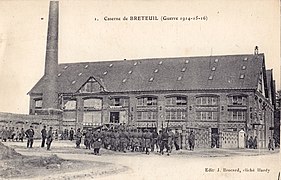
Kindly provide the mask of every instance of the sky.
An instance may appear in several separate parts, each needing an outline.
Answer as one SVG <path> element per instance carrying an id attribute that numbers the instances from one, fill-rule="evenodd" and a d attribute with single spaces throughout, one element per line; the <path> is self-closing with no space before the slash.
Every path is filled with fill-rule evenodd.
<path id="1" fill-rule="evenodd" d="M 265 53 L 266 69 L 273 69 L 274 75 L 278 89 L 280 89 L 280 7 L 278 0 L 247 0 L 228 1 L 216 0 L 210 1 L 204 0 L 194 1 L 155 1 L 141 0 L 137 1 L 129 0 L 105 1 L 98 0 L 94 1 L 85 0 L 80 1 L 68 0 L 62 0 L 58 3 L 60 7 L 59 26 L 59 63 L 104 61 L 108 60 L 137 59 L 161 57 L 181 57 L 240 54 L 253 54 L 255 45 L 259 47 L 259 52 Z M 49 1 L 13 0 L 9 1 L 1 0 L 0 5 L 0 112 L 28 113 L 29 105 L 29 91 L 43 75 L 46 45 Z M 131 16 L 157 16 L 159 20 L 151 21 L 131 21 L 122 19 Z M 181 17 L 197 17 L 206 17 L 207 20 L 180 20 Z M 161 20 L 162 16 L 173 17 L 178 17 L 179 20 Z M 105 21 L 104 17 L 121 19 L 113 21 Z"/>

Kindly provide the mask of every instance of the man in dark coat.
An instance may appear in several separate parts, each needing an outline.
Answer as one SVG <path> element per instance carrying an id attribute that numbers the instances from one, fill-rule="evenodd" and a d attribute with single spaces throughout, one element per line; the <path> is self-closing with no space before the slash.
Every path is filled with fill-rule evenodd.
<path id="1" fill-rule="evenodd" d="M 30 126 L 30 130 L 29 128 L 25 133 L 28 140 L 27 141 L 27 148 L 32 148 L 34 136 L 34 133 L 33 126 Z"/>
<path id="2" fill-rule="evenodd" d="M 74 131 L 72 127 L 69 133 L 70 135 L 69 141 L 70 139 L 70 141 L 74 140 Z"/>
<path id="3" fill-rule="evenodd" d="M 51 126 L 47 134 L 47 144 L 46 142 L 47 146 L 47 150 L 50 150 L 51 144 L 53 140 L 53 135 L 52 128 Z"/>
<path id="4" fill-rule="evenodd" d="M 41 131 L 41 135 L 42 139 L 41 147 L 44 147 L 45 143 L 45 139 L 47 138 L 47 134 L 46 127 L 45 125 Z"/>

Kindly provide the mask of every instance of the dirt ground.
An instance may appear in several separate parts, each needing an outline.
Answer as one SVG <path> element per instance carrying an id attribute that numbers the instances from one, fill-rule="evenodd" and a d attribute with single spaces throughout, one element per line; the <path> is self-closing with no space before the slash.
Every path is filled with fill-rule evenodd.
<path id="1" fill-rule="evenodd" d="M 54 155 L 63 160 L 67 167 L 68 162 L 74 163 L 67 168 L 54 169 L 42 169 L 42 173 L 35 173 L 31 176 L 27 176 L 24 178 L 41 179 L 122 179 L 138 179 L 142 180 L 151 179 L 204 179 L 245 179 L 250 180 L 269 179 L 277 179 L 280 171 L 281 163 L 281 159 L 279 155 L 279 150 L 271 151 L 264 149 L 255 150 L 251 149 L 195 149 L 195 151 L 182 150 L 178 151 L 173 151 L 170 156 L 164 155 L 162 156 L 156 153 L 152 153 L 148 155 L 138 152 L 131 153 L 131 152 L 124 153 L 111 151 L 103 149 L 101 151 L 101 156 L 95 156 L 91 150 L 87 150 L 83 147 L 80 149 L 75 148 L 74 142 L 66 141 L 55 141 L 50 152 L 45 149 L 40 147 L 40 141 L 36 141 L 33 149 L 26 149 L 25 143 L 15 142 L 7 142 L 6 145 L 13 148 L 18 152 L 25 156 L 33 156 L 48 157 Z M 224 172 L 223 168 L 230 169 L 235 169 L 239 168 L 240 172 Z M 214 169 L 214 172 L 209 172 L 209 170 Z M 77 165 L 73 162 L 79 162 Z M 265 171 L 259 172 L 260 169 Z M 247 171 L 254 170 L 254 172 Z"/>

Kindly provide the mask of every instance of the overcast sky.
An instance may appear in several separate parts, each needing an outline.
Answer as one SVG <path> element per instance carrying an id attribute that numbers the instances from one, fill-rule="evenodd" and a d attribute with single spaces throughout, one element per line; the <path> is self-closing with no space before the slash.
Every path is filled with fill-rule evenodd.
<path id="1" fill-rule="evenodd" d="M 206 1 L 174 1 L 170 3 L 166 1 L 94 1 L 69 1 L 60 1 L 59 48 L 59 63 L 111 60 L 163 57 L 199 56 L 241 54 L 252 54 L 255 46 L 259 46 L 259 51 L 265 53 L 267 69 L 273 69 L 278 89 L 280 88 L 280 13 L 278 0 L 250 0 L 224 1 L 220 0 Z M 48 12 L 49 1 L 0 1 L 0 112 L 28 113 L 29 105 L 29 97 L 27 93 L 43 75 L 47 32 Z M 104 17 L 122 18 L 126 16 L 138 16 L 138 15 L 179 17 L 208 16 L 208 21 L 104 21 Z"/>

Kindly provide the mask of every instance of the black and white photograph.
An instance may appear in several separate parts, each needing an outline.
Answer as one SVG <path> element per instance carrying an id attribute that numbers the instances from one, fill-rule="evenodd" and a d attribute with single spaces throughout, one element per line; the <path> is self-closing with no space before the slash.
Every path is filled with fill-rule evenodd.
<path id="1" fill-rule="evenodd" d="M 55 1 L 43 0 L 0 0 L 0 179 L 37 179 L 70 180 L 75 179 L 128 180 L 189 179 L 208 180 L 240 179 L 255 180 L 281 180 L 280 133 L 280 109 L 281 105 L 280 68 L 280 0 L 243 0 L 231 1 L 215 0 L 211 1 L 203 0 L 196 1 L 124 0 L 109 1 L 95 0 L 59 0 Z"/>

